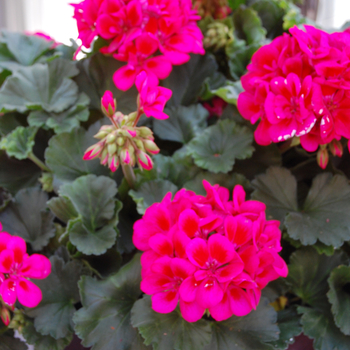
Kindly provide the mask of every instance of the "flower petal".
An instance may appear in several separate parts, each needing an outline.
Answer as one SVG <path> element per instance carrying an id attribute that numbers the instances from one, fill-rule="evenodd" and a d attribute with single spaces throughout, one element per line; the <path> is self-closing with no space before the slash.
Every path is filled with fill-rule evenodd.
<path id="1" fill-rule="evenodd" d="M 180 310 L 183 317 L 187 322 L 195 322 L 202 318 L 203 314 L 204 314 L 205 308 L 199 305 L 196 301 L 192 302 L 186 302 L 180 299 Z"/>
<path id="2" fill-rule="evenodd" d="M 9 305 L 13 305 L 16 301 L 17 296 L 16 295 L 16 282 L 14 279 L 10 278 L 8 279 L 6 279 L 0 286 L 0 294 L 4 302 Z"/>
<path id="3" fill-rule="evenodd" d="M 212 307 L 218 304 L 222 299 L 224 294 L 222 289 L 219 283 L 216 278 L 212 277 L 210 277 L 204 280 L 203 280 L 198 289 L 197 296 L 197 300 L 199 304 L 203 307 L 208 308 Z"/>
<path id="4" fill-rule="evenodd" d="M 234 248 L 232 244 L 226 237 L 219 234 L 215 234 L 210 236 L 208 242 L 209 254 L 212 259 L 214 259 L 221 265 L 225 264 L 231 261 L 235 256 L 235 252 Z"/>
<path id="5" fill-rule="evenodd" d="M 200 238 L 194 238 L 188 245 L 186 249 L 186 252 L 189 260 L 195 265 L 199 267 L 205 267 L 207 261 L 208 261 L 209 257 L 209 253 L 206 241 Z"/>
<path id="6" fill-rule="evenodd" d="M 152 299 L 152 307 L 154 311 L 161 313 L 169 313 L 173 311 L 174 311 L 177 305 L 179 298 L 178 292 L 174 290 L 170 291 L 164 292 L 154 294 L 151 299 Z"/>
<path id="7" fill-rule="evenodd" d="M 17 293 L 18 301 L 23 305 L 30 308 L 35 307 L 41 302 L 42 298 L 42 293 L 39 287 L 37 287 L 34 283 L 23 278 L 19 278 L 17 284 Z"/>
<path id="8" fill-rule="evenodd" d="M 179 291 L 181 299 L 187 302 L 191 302 L 195 300 L 197 291 L 199 284 L 193 276 L 190 276 L 184 280 L 181 285 Z"/>
<path id="9" fill-rule="evenodd" d="M 50 260 L 46 257 L 42 255 L 38 254 L 34 254 L 29 257 L 25 259 L 24 260 L 20 270 L 20 274 L 26 277 L 38 279 L 43 279 L 47 277 L 51 272 L 51 264 Z"/>

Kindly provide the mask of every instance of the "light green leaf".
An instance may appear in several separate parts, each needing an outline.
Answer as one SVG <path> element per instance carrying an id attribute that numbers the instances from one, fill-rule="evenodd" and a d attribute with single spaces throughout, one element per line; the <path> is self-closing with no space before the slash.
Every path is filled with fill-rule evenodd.
<path id="1" fill-rule="evenodd" d="M 154 203 L 161 202 L 165 195 L 169 192 L 173 194 L 177 193 L 178 187 L 169 181 L 167 180 L 153 180 L 146 182 L 142 183 L 140 187 L 136 190 L 130 190 L 129 193 L 137 205 L 137 210 L 140 215 L 144 214 L 146 209 Z"/>
<path id="2" fill-rule="evenodd" d="M 243 90 L 242 86 L 240 81 L 234 82 L 230 81 L 226 81 L 226 83 L 221 87 L 217 89 L 213 90 L 211 90 L 211 93 L 221 98 L 228 103 L 231 104 L 237 105 L 237 102 L 238 96 Z"/>
<path id="3" fill-rule="evenodd" d="M 232 170 L 234 164 L 236 159 L 244 159 L 250 157 L 255 149 L 251 146 L 253 137 L 252 133 L 248 128 L 237 125 L 235 122 L 228 120 L 223 120 L 208 128 L 201 134 L 194 138 L 188 145 L 188 154 L 192 156 L 196 165 L 200 167 L 216 173 L 222 172 L 226 173 Z"/>
<path id="4" fill-rule="evenodd" d="M 87 107 L 90 101 L 85 93 L 80 94 L 77 102 L 71 107 L 67 110 L 63 112 L 59 113 L 49 113 L 45 111 L 35 111 L 31 112 L 28 118 L 28 124 L 34 126 L 41 127 L 45 125 L 49 128 L 53 129 L 56 134 L 59 134 L 65 132 L 71 132 L 75 128 L 80 126 L 80 122 L 88 120 L 89 115 L 89 111 Z"/>
<path id="5" fill-rule="evenodd" d="M 328 285 L 327 280 L 332 270 L 338 266 L 347 262 L 347 259 L 344 254 L 340 252 L 336 252 L 333 256 L 329 257 L 324 255 L 319 255 L 313 248 L 309 247 L 300 249 L 293 253 L 290 258 L 289 274 L 286 280 L 291 287 L 292 292 L 302 299 L 304 303 L 306 303 L 313 307 L 321 309 L 321 310 L 328 305 L 326 294 L 329 288 Z"/>
<path id="6" fill-rule="evenodd" d="M 163 111 L 170 116 L 165 120 L 154 120 L 154 131 L 161 139 L 180 142 L 183 143 L 187 143 L 194 137 L 201 133 L 205 128 L 207 124 L 206 121 L 209 115 L 208 111 L 200 104 L 197 104 L 186 107 L 184 106 L 172 107 Z"/>
<path id="7" fill-rule="evenodd" d="M 75 313 L 73 318 L 76 334 L 83 340 L 82 343 L 85 347 L 92 347 L 92 350 L 109 350 L 113 349 L 124 350 L 144 350 L 148 348 L 143 345 L 142 340 L 136 329 L 130 324 L 130 312 L 135 302 L 141 294 L 140 287 L 141 277 L 140 254 L 136 254 L 131 262 L 121 268 L 118 273 L 101 282 L 91 277 L 83 276 L 79 283 L 80 294 L 83 307 Z"/>
<path id="8" fill-rule="evenodd" d="M 154 350 L 167 350 L 171 349 L 178 350 L 202 350 L 210 341 L 211 336 L 210 323 L 204 320 L 200 320 L 194 323 L 185 321 L 178 310 L 165 314 L 154 312 L 151 306 L 151 298 L 148 296 L 144 296 L 143 299 L 137 301 L 132 310 L 131 322 L 134 327 L 137 327 L 142 336 L 145 340 L 146 345 L 152 345 Z"/>
<path id="9" fill-rule="evenodd" d="M 9 158 L 6 154 L 6 152 L 0 150 L 0 186 L 6 188 L 13 194 L 20 190 L 20 189 L 33 186 L 38 183 L 38 179 L 41 174 L 41 169 L 30 160 L 26 160 L 20 161 L 14 158 Z"/>
<path id="10" fill-rule="evenodd" d="M 324 244 L 334 246 L 335 248 L 341 246 L 346 241 L 350 240 L 350 216 L 348 215 L 350 211 L 350 186 L 346 177 L 339 175 L 332 176 L 332 174 L 319 174 L 313 181 L 312 185 L 301 211 L 295 212 L 290 212 L 285 219 L 285 224 L 288 230 L 288 234 L 294 239 L 300 240 L 303 245 L 309 245 L 313 244 L 318 240 Z"/>
<path id="11" fill-rule="evenodd" d="M 75 103 L 78 98 L 78 87 L 70 78 L 76 75 L 78 71 L 74 63 L 60 58 L 45 64 L 38 63 L 32 66 L 21 68 L 6 80 L 0 90 L 0 110 L 3 112 L 15 110 L 22 113 L 31 109 L 42 110 L 58 113 L 63 111 Z"/>
<path id="12" fill-rule="evenodd" d="M 262 350 L 271 350 L 275 348 L 266 342 L 278 340 L 279 334 L 279 327 L 276 325 L 277 315 L 276 311 L 269 305 L 267 299 L 262 298 L 256 310 L 251 312 L 247 316 L 239 317 L 234 316 L 223 322 L 212 322 L 212 328 L 213 334 L 210 344 L 204 349 L 207 350 Z"/>
<path id="13" fill-rule="evenodd" d="M 61 220 L 66 223 L 70 220 L 73 219 L 77 218 L 79 215 L 73 204 L 69 198 L 63 197 L 54 197 L 48 201 L 47 205 L 54 214 Z"/>
<path id="14" fill-rule="evenodd" d="M 297 199 L 297 183 L 295 178 L 290 171 L 284 168 L 276 167 L 270 167 L 265 174 L 257 176 L 255 180 L 252 181 L 252 185 L 255 190 L 252 194 L 253 199 L 261 201 L 267 205 L 267 215 L 269 219 L 275 219 L 281 221 L 282 225 L 287 212 L 298 210 Z"/>
<path id="15" fill-rule="evenodd" d="M 53 172 L 57 179 L 63 182 L 70 182 L 81 176 L 91 173 L 98 175 L 108 175 L 109 173 L 108 169 L 100 164 L 98 159 L 87 161 L 83 160 L 83 156 L 87 148 L 96 143 L 96 139 L 92 138 L 94 134 L 96 134 L 99 128 L 99 122 L 90 127 L 88 131 L 82 128 L 72 130 L 70 133 L 63 133 L 55 136 L 50 139 L 48 148 L 46 149 L 45 154 L 46 163 Z"/>
<path id="16" fill-rule="evenodd" d="M 47 193 L 44 192 L 37 188 L 27 188 L 19 191 L 16 195 L 13 200 L 0 215 L 0 221 L 3 225 L 4 230 L 13 235 L 21 236 L 26 242 L 31 244 L 32 248 L 36 251 L 40 250 L 47 245 L 51 237 L 53 237 L 55 233 L 53 222 L 54 217 L 50 212 L 45 210 L 48 197 Z"/>
<path id="17" fill-rule="evenodd" d="M 331 310 L 334 316 L 334 320 L 336 324 L 345 335 L 350 335 L 350 316 L 349 312 L 350 306 L 350 296 L 349 292 L 350 280 L 350 266 L 339 266 L 333 270 L 328 280 L 328 282 L 330 289 L 327 295 L 328 299 L 332 306 Z"/>
<path id="18" fill-rule="evenodd" d="M 25 310 L 27 315 L 34 318 L 34 325 L 36 330 L 43 335 L 49 335 L 56 339 L 70 337 L 73 333 L 73 326 L 72 318 L 75 311 L 74 304 L 80 301 L 79 291 L 77 284 L 82 272 L 82 265 L 77 261 L 72 261 L 65 264 L 63 260 L 55 255 L 50 258 L 52 269 L 50 274 L 46 279 L 33 281 L 41 290 L 43 294 L 43 298 L 39 305 L 35 308 Z"/>
<path id="19" fill-rule="evenodd" d="M 0 142 L 0 148 L 6 151 L 9 156 L 14 157 L 20 160 L 26 159 L 32 151 L 34 144 L 34 139 L 38 129 L 35 127 L 28 127 L 18 126 L 17 128 L 5 137 L 2 138 Z"/>

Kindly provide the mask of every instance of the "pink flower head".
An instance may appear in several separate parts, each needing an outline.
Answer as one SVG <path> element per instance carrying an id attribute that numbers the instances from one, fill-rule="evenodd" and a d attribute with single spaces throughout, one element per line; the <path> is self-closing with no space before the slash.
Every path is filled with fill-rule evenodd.
<path id="1" fill-rule="evenodd" d="M 116 110 L 116 101 L 113 97 L 113 95 L 111 91 L 107 90 L 101 99 L 101 106 L 102 110 L 108 117 L 112 118 Z"/>
<path id="2" fill-rule="evenodd" d="M 207 102 L 203 103 L 203 107 L 207 109 L 211 118 L 211 116 L 221 117 L 223 111 L 227 105 L 227 103 L 222 99 L 218 97 L 214 97 L 211 102 L 211 104 L 210 104 Z"/>
<path id="3" fill-rule="evenodd" d="M 172 90 L 162 87 L 156 86 L 150 83 L 147 75 L 145 72 L 141 72 L 136 79 L 136 86 L 139 92 L 140 96 L 140 109 L 142 109 L 147 117 L 151 117 L 152 116 L 157 119 L 166 119 L 169 117 L 163 111 L 166 103 L 170 98 L 172 94 Z"/>
<path id="4" fill-rule="evenodd" d="M 41 290 L 28 278 L 41 279 L 47 278 L 51 271 L 51 264 L 48 258 L 39 254 L 34 254 L 30 256 L 26 253 L 26 243 L 22 238 L 12 235 L 10 239 L 1 232 L 0 240 L 3 246 L 6 245 L 6 248 L 1 250 L 0 255 L 0 275 L 6 274 L 7 278 L 3 280 L 0 286 L 0 294 L 4 302 L 9 305 L 13 305 L 16 301 L 16 299 L 23 305 L 27 307 L 34 307 L 38 305 L 42 298 Z"/>
<path id="5" fill-rule="evenodd" d="M 156 203 L 147 209 L 145 215 L 134 224 L 133 241 L 136 247 L 144 252 L 141 258 L 142 272 L 141 290 L 152 296 L 152 306 L 155 311 L 165 313 L 173 311 L 179 303 L 184 320 L 191 322 L 199 320 L 207 308 L 213 318 L 219 321 L 225 320 L 233 315 L 242 316 L 247 314 L 258 305 L 262 289 L 269 282 L 281 276 L 285 277 L 288 272 L 287 265 L 279 255 L 281 235 L 278 221 L 267 221 L 265 215 L 265 205 L 259 201 L 245 200 L 245 190 L 240 186 L 235 187 L 231 201 L 228 190 L 217 185 L 212 186 L 208 182 L 202 181 L 207 191 L 207 196 L 200 196 L 184 189 L 180 191 L 171 200 L 171 193 L 167 194 L 161 203 Z"/>

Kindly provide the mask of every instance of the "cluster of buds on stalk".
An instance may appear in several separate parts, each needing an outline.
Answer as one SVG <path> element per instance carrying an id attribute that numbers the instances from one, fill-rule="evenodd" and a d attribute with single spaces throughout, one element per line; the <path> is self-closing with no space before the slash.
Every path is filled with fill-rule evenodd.
<path id="1" fill-rule="evenodd" d="M 319 166 L 324 170 L 327 166 L 329 159 L 329 151 L 333 156 L 342 157 L 343 153 L 343 146 L 341 142 L 335 139 L 328 144 L 320 145 L 320 147 L 317 153 L 317 162 Z M 328 145 L 328 150 L 327 148 Z"/>
<path id="2" fill-rule="evenodd" d="M 142 111 L 134 112 L 126 116 L 120 112 L 116 112 L 116 108 L 117 104 L 110 91 L 106 91 L 101 101 L 101 108 L 104 114 L 112 121 L 112 125 L 105 125 L 101 127 L 99 131 L 94 137 L 100 141 L 88 148 L 85 153 L 83 159 L 90 160 L 99 157 L 102 165 L 108 165 L 111 171 L 115 172 L 120 165 L 127 165 L 133 168 L 137 163 L 140 168 L 147 170 L 152 169 L 153 165 L 151 158 L 147 153 L 151 154 L 155 154 L 159 153 L 159 149 L 154 141 L 153 132 L 145 126 L 137 127 L 136 124 L 142 113 Z"/>
<path id="3" fill-rule="evenodd" d="M 225 21 L 216 20 L 207 25 L 207 30 L 205 31 L 203 43 L 205 48 L 210 49 L 214 50 L 212 51 L 217 51 L 223 48 L 234 40 L 233 29 L 229 27 Z"/>

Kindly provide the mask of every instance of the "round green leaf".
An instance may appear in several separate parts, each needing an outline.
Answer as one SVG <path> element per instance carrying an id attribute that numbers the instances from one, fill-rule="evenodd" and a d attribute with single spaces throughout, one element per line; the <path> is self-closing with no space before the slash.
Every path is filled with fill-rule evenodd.
<path id="1" fill-rule="evenodd" d="M 333 270 L 328 280 L 329 285 L 330 289 L 327 295 L 328 299 L 332 306 L 331 310 L 334 315 L 334 319 L 336 324 L 345 335 L 350 335 L 350 316 L 349 312 L 350 308 L 350 295 L 348 289 L 350 285 L 350 266 L 339 266 Z"/>
<path id="2" fill-rule="evenodd" d="M 192 323 L 185 321 L 178 310 L 165 314 L 154 312 L 151 306 L 151 298 L 148 296 L 144 296 L 143 299 L 137 301 L 133 307 L 131 321 L 133 326 L 137 327 L 142 336 L 145 340 L 146 345 L 152 345 L 154 350 L 167 350 L 171 349 L 180 350 L 202 350 L 209 343 L 211 336 L 210 323 L 206 321 L 202 320 Z"/>
<path id="3" fill-rule="evenodd" d="M 235 122 L 228 120 L 223 120 L 208 128 L 201 134 L 196 137 L 189 143 L 187 148 L 188 154 L 192 156 L 196 165 L 200 167 L 216 173 L 222 172 L 226 173 L 232 170 L 234 164 L 236 159 L 242 159 L 249 158 L 252 154 L 254 149 L 251 144 L 252 144 L 253 136 L 251 131 L 246 127 L 239 126 Z"/>
<path id="4" fill-rule="evenodd" d="M 339 175 L 333 176 L 327 173 L 318 175 L 313 181 L 312 186 L 305 201 L 303 208 L 300 212 L 291 212 L 286 216 L 285 224 L 288 230 L 288 234 L 294 239 L 300 240 L 303 245 L 309 245 L 313 244 L 318 240 L 327 245 L 331 245 L 336 248 L 341 246 L 344 242 L 350 240 L 350 186 L 346 177 Z"/>
<path id="5" fill-rule="evenodd" d="M 130 313 L 132 307 L 141 294 L 140 287 L 141 277 L 140 254 L 136 254 L 131 262 L 121 268 L 119 272 L 105 280 L 99 281 L 91 277 L 83 276 L 79 282 L 79 286 L 83 307 L 75 313 L 73 320 L 75 324 L 76 334 L 83 340 L 82 344 L 87 347 L 92 347 L 92 350 L 110 350 L 114 349 L 123 350 L 143 350 L 147 349 L 144 345 L 137 331 L 130 323 Z"/>
<path id="6" fill-rule="evenodd" d="M 56 256 L 50 258 L 52 267 L 51 274 L 44 280 L 32 280 L 41 290 L 43 294 L 43 298 L 39 305 L 35 308 L 25 310 L 27 315 L 34 318 L 34 324 L 36 331 L 43 335 L 49 335 L 56 339 L 65 338 L 72 335 L 73 331 L 73 326 L 72 318 L 75 311 L 74 304 L 80 301 L 79 291 L 77 284 L 82 271 L 82 265 L 77 261 L 72 261 L 65 264 L 63 260 Z"/>
<path id="7" fill-rule="evenodd" d="M 55 236 L 55 229 L 53 223 L 54 216 L 50 212 L 45 210 L 48 197 L 47 193 L 44 192 L 37 188 L 27 188 L 19 191 L 16 195 L 13 200 L 0 215 L 0 221 L 3 225 L 4 230 L 14 235 L 20 236 L 27 242 L 31 244 L 32 248 L 36 251 L 40 250 L 47 245 L 51 237 Z"/>

